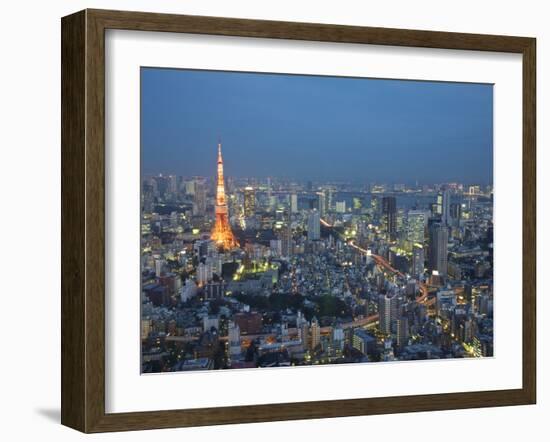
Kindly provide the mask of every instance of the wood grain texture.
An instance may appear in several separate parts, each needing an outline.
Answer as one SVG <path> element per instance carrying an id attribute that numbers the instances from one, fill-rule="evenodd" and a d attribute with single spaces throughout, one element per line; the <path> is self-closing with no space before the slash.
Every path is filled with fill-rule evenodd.
<path id="1" fill-rule="evenodd" d="M 85 342 L 85 253 L 84 238 L 85 196 L 84 192 L 85 160 L 84 156 L 85 146 L 85 58 L 83 50 L 85 38 L 85 12 L 79 12 L 63 19 L 62 34 L 62 76 L 61 80 L 62 122 L 61 138 L 62 142 L 61 171 L 62 169 L 61 184 L 62 197 L 61 204 L 62 258 L 61 273 L 62 287 L 61 306 L 62 328 L 61 338 L 62 358 L 61 370 L 62 376 L 62 396 L 61 419 L 63 424 L 80 429 L 85 428 L 85 355 L 86 351 Z"/>
<path id="2" fill-rule="evenodd" d="M 535 71 L 535 40 L 531 38 L 314 24 L 98 10 L 86 10 L 62 19 L 62 361 L 62 423 L 85 432 L 114 431 L 298 419 L 303 419 L 495 406 L 530 404 L 536 401 L 536 354 L 535 349 L 536 321 L 536 179 L 535 134 L 536 130 Z M 521 53 L 523 57 L 523 243 L 523 387 L 515 390 L 492 391 L 263 405 L 111 414 L 105 414 L 105 123 L 105 61 L 104 34 L 106 29 L 118 29 L 334 42 Z"/>

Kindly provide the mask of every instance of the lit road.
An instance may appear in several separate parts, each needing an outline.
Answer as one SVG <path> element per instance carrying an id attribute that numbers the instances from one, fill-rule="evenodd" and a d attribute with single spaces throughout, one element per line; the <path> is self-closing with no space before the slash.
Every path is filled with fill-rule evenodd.
<path id="1" fill-rule="evenodd" d="M 351 239 L 348 245 L 372 258 L 378 266 L 389 272 L 394 274 L 401 278 L 406 279 L 405 275 L 393 267 L 386 259 L 381 256 L 374 254 L 367 250 L 355 244 Z M 342 329 L 346 329 L 358 327 L 367 327 L 375 325 L 379 320 L 379 314 L 372 315 L 349 322 L 341 324 Z M 423 282 L 419 282 L 420 295 L 416 298 L 416 302 L 421 303 L 427 306 L 431 306 L 435 303 L 435 299 L 428 299 L 428 286 Z M 258 338 L 263 339 L 270 338 L 276 338 L 275 333 L 267 333 L 265 334 L 241 335 L 241 341 L 249 341 Z M 197 337 L 177 336 L 166 336 L 166 341 L 179 342 L 190 342 L 198 339 Z M 320 327 L 321 334 L 328 334 L 332 332 L 333 326 Z M 289 336 L 295 336 L 299 333 L 296 328 L 288 328 L 288 332 Z M 321 218 L 320 223 L 327 227 L 334 227 Z M 223 337 L 219 337 L 220 340 L 227 341 L 227 336 Z"/>

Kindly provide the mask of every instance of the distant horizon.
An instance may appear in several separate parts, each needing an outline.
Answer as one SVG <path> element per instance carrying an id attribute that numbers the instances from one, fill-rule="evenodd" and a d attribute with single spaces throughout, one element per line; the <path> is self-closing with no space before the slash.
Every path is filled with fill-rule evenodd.
<path id="1" fill-rule="evenodd" d="M 302 182 L 313 181 L 349 183 L 406 184 L 428 185 L 450 183 L 493 185 L 493 85 L 438 82 L 296 75 L 141 68 L 141 115 L 142 175 L 215 176 L 217 141 L 221 138 L 226 176 L 238 179 L 276 179 Z"/>
<path id="2" fill-rule="evenodd" d="M 339 184 L 362 185 L 399 185 L 414 186 L 417 182 L 403 181 L 385 181 L 381 180 L 373 181 L 349 180 L 339 179 L 305 178 L 293 178 L 281 176 L 235 176 L 225 173 L 225 179 L 229 178 L 239 180 L 256 180 L 261 181 L 269 179 L 277 181 L 288 181 L 302 184 L 310 182 L 315 183 Z M 418 186 L 431 186 L 451 184 L 474 185 L 488 186 L 494 184 L 491 182 L 456 180 L 449 181 L 427 182 L 418 180 Z M 174 172 L 158 172 L 156 173 L 142 173 L 142 177 L 175 176 L 188 179 L 197 178 L 203 178 L 215 181 L 216 177 L 215 174 L 207 175 L 184 175 Z"/>

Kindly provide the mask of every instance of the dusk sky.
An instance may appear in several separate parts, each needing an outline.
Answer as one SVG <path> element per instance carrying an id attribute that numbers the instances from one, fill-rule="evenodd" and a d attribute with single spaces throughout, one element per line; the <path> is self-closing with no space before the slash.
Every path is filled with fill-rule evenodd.
<path id="1" fill-rule="evenodd" d="M 164 174 L 215 176 L 218 137 L 222 140 L 226 176 L 295 178 L 302 180 L 342 180 L 358 182 L 419 183 L 459 182 L 492 184 L 493 164 L 493 85 L 352 78 L 141 68 L 141 159 L 143 174 Z"/>

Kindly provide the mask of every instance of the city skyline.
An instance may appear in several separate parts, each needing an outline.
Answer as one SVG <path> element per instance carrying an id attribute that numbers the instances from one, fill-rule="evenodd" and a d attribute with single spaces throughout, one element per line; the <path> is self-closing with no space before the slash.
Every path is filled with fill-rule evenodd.
<path id="1" fill-rule="evenodd" d="M 226 176 L 238 178 L 248 177 L 252 168 L 255 176 L 289 179 L 359 182 L 411 183 L 430 184 L 456 181 L 486 185 L 492 183 L 492 85 L 350 78 L 142 68 L 142 175 L 165 174 L 215 176 L 210 166 L 216 159 L 211 147 L 221 139 L 228 162 Z"/>
<path id="2" fill-rule="evenodd" d="M 493 357 L 493 202 L 492 169 L 486 158 L 492 154 L 491 113 L 492 90 L 491 86 L 294 76 L 177 71 L 163 71 L 143 83 L 142 107 L 141 252 L 141 373 L 154 373 L 460 358 Z M 362 108 L 363 101 L 377 97 L 375 110 Z M 379 137 L 365 148 L 365 130 Z M 214 134 L 213 126 L 221 127 L 222 134 Z M 168 73 L 176 83 L 163 78 Z"/>

